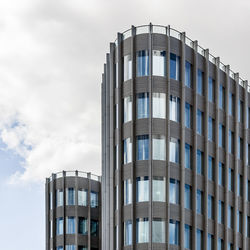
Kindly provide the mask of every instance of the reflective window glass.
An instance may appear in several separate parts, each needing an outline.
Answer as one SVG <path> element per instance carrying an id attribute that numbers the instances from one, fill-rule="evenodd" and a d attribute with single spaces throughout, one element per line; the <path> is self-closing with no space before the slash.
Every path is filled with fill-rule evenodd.
<path id="1" fill-rule="evenodd" d="M 149 54 L 147 50 L 141 50 L 136 53 L 136 65 L 137 71 L 136 69 L 137 75 L 137 77 L 146 76 L 150 75 L 149 74 Z"/>
<path id="2" fill-rule="evenodd" d="M 149 158 L 149 135 L 139 135 L 141 136 L 137 136 L 137 160 L 148 160 Z"/>
<path id="3" fill-rule="evenodd" d="M 132 97 L 130 96 L 126 97 L 124 99 L 124 107 L 123 105 L 124 111 L 124 123 L 128 122 L 132 120 Z"/>
<path id="4" fill-rule="evenodd" d="M 174 138 L 170 138 L 169 151 L 169 158 L 170 162 L 179 163 L 179 149 L 180 145 L 179 140 Z"/>
<path id="5" fill-rule="evenodd" d="M 123 142 L 124 146 L 123 144 L 124 153 L 123 158 L 124 156 L 124 164 L 127 164 L 131 162 L 132 160 L 132 143 L 130 138 L 128 138 L 123 141 L 124 143 Z"/>
<path id="6" fill-rule="evenodd" d="M 166 76 L 166 51 L 157 50 L 153 50 L 152 52 L 153 56 L 153 75 L 158 76 Z"/>
<path id="7" fill-rule="evenodd" d="M 149 180 L 147 176 L 143 177 L 137 177 L 136 180 L 136 201 L 138 202 L 142 202 L 149 201 Z"/>
<path id="8" fill-rule="evenodd" d="M 149 225 L 148 218 L 138 218 L 140 219 L 136 219 L 136 243 L 145 243 L 149 242 Z"/>
<path id="9" fill-rule="evenodd" d="M 131 179 L 126 179 L 128 180 L 124 180 L 124 205 L 127 205 L 132 203 L 132 183 Z"/>
<path id="10" fill-rule="evenodd" d="M 172 95 L 170 96 L 169 115 L 170 116 L 169 119 L 176 122 L 180 122 L 180 98 L 178 97 L 176 97 Z"/>
<path id="11" fill-rule="evenodd" d="M 88 222 L 87 218 L 81 217 L 79 217 L 78 224 L 78 233 L 80 234 L 87 235 L 88 233 Z"/>
<path id="12" fill-rule="evenodd" d="M 166 160 L 166 147 L 165 136 L 161 135 L 153 135 L 152 138 L 152 156 L 153 160 Z"/>
<path id="13" fill-rule="evenodd" d="M 149 93 L 141 93 L 137 94 L 137 119 L 148 118 L 149 116 Z"/>
<path id="14" fill-rule="evenodd" d="M 152 99 L 153 97 L 152 104 L 152 110 L 153 108 L 152 115 L 153 113 L 153 118 L 166 118 L 166 94 L 164 93 L 153 93 Z"/>
<path id="15" fill-rule="evenodd" d="M 164 202 L 165 202 L 165 178 L 163 177 L 153 177 L 152 192 L 152 194 L 153 198 L 152 196 L 153 201 Z"/>
<path id="16" fill-rule="evenodd" d="M 152 222 L 152 242 L 157 243 L 165 243 L 165 221 L 161 219 L 155 218 L 154 218 Z"/>
<path id="17" fill-rule="evenodd" d="M 175 80 L 180 81 L 180 57 L 175 55 L 176 54 L 170 53 L 170 78 Z"/>
<path id="18" fill-rule="evenodd" d="M 126 57 L 125 55 L 123 59 L 124 65 L 124 79 L 122 80 L 126 81 L 132 78 L 132 60 L 131 55 L 126 55 Z"/>

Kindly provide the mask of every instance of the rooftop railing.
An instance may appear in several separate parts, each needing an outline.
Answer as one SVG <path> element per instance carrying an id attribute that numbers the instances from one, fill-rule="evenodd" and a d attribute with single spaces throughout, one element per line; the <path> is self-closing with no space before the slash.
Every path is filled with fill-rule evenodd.
<path id="1" fill-rule="evenodd" d="M 183 33 L 179 31 L 170 27 L 171 26 L 154 25 L 148 24 L 150 25 L 143 25 L 135 27 L 136 31 L 136 35 L 142 34 L 146 34 L 151 32 L 157 34 L 162 34 L 167 35 L 169 34 L 170 36 L 180 40 Z M 185 44 L 191 48 L 194 49 L 195 41 L 186 36 L 185 37 Z M 123 41 L 124 40 L 132 36 L 132 28 L 131 28 L 122 33 L 123 37 Z M 247 87 L 248 91 L 249 93 L 250 91 L 250 85 L 245 86 L 246 81 L 239 76 L 239 84 L 243 87 Z M 199 55 L 205 56 L 205 53 L 206 49 L 205 49 L 199 45 L 197 47 L 197 51 Z M 209 61 L 213 64 L 216 64 L 216 57 L 210 53 L 209 52 L 208 57 Z M 221 62 L 219 62 L 219 67 L 223 72 L 227 73 L 227 69 L 226 65 Z M 233 80 L 237 80 L 236 78 L 236 74 L 233 70 L 229 70 L 229 75 Z M 117 40 L 116 38 L 115 43 L 117 46 Z"/>
<path id="2" fill-rule="evenodd" d="M 58 179 L 64 177 L 81 177 L 90 179 L 96 181 L 101 181 L 101 176 L 96 175 L 88 172 L 79 171 L 75 170 L 77 171 L 65 171 L 54 173 L 48 178 L 49 182 L 50 182 L 54 179 Z"/>

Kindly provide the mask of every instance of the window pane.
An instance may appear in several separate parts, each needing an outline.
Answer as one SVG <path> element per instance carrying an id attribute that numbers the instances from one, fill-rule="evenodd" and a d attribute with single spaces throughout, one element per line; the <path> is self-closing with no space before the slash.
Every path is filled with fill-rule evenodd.
<path id="1" fill-rule="evenodd" d="M 203 232 L 199 229 L 197 229 L 196 234 L 196 250 L 203 250 Z"/>
<path id="2" fill-rule="evenodd" d="M 192 127 L 192 107 L 189 103 L 185 103 L 185 125 L 186 127 L 191 129 Z"/>
<path id="3" fill-rule="evenodd" d="M 73 188 L 70 188 L 66 189 L 66 205 L 75 205 L 75 189 Z"/>
<path id="4" fill-rule="evenodd" d="M 88 233 L 88 223 L 87 218 L 81 217 L 79 217 L 78 232 L 80 234 L 87 235 Z"/>
<path id="5" fill-rule="evenodd" d="M 232 93 L 230 91 L 229 96 L 229 115 L 231 115 L 232 117 L 233 113 L 233 106 L 234 98 Z"/>
<path id="6" fill-rule="evenodd" d="M 169 147 L 170 145 L 169 154 L 170 154 L 169 156 L 170 162 L 179 163 L 179 140 L 174 138 L 170 138 L 170 143 Z"/>
<path id="7" fill-rule="evenodd" d="M 185 224 L 184 239 L 184 247 L 185 249 L 189 249 L 191 250 L 191 226 L 190 226 L 186 224 Z"/>
<path id="8" fill-rule="evenodd" d="M 139 135 L 141 136 L 137 136 L 137 160 L 148 160 L 149 158 L 149 136 L 147 135 Z"/>
<path id="9" fill-rule="evenodd" d="M 209 78 L 209 84 L 208 89 L 209 93 L 208 94 L 208 98 L 210 102 L 214 102 L 214 81 L 210 76 Z"/>
<path id="10" fill-rule="evenodd" d="M 163 93 L 153 93 L 153 100 L 152 104 L 153 112 L 153 118 L 166 118 L 166 95 Z"/>
<path id="11" fill-rule="evenodd" d="M 185 147 L 185 168 L 191 169 L 191 161 L 192 155 L 191 157 L 192 147 L 188 144 L 186 142 Z"/>
<path id="12" fill-rule="evenodd" d="M 74 245 L 66 245 L 66 250 L 76 250 L 76 246 Z"/>
<path id="13" fill-rule="evenodd" d="M 132 120 L 132 97 L 130 96 L 126 97 L 124 99 L 124 123 L 128 122 Z"/>
<path id="14" fill-rule="evenodd" d="M 209 156 L 208 157 L 208 178 L 210 181 L 214 181 L 214 161 L 213 157 Z"/>
<path id="15" fill-rule="evenodd" d="M 192 84 L 192 64 L 187 61 L 185 61 L 185 85 L 190 88 L 193 86 L 191 86 Z"/>
<path id="16" fill-rule="evenodd" d="M 197 174 L 203 175 L 204 174 L 203 157 L 203 152 L 202 152 L 199 150 L 197 150 L 197 160 L 196 158 L 197 162 Z"/>
<path id="17" fill-rule="evenodd" d="M 208 139 L 211 141 L 215 140 L 214 139 L 214 135 L 213 137 L 214 133 L 214 119 L 213 121 L 212 117 L 209 116 L 208 123 Z"/>
<path id="18" fill-rule="evenodd" d="M 203 210 L 203 192 L 201 190 L 197 190 L 196 199 L 196 204 L 197 206 L 196 211 L 198 214 L 202 214 Z"/>
<path id="19" fill-rule="evenodd" d="M 154 50 L 152 51 L 153 57 L 153 75 L 158 76 L 166 76 L 166 51 Z"/>
<path id="20" fill-rule="evenodd" d="M 223 239 L 220 239 L 219 237 L 218 242 L 218 248 L 216 249 L 220 250 L 224 250 L 224 244 Z"/>
<path id="21" fill-rule="evenodd" d="M 139 218 L 141 219 L 136 219 L 136 243 L 145 243 L 149 242 L 149 227 L 148 218 Z"/>
<path id="22" fill-rule="evenodd" d="M 220 109 L 224 109 L 225 105 L 225 88 L 221 85 L 220 84 L 219 91 L 219 107 Z"/>
<path id="23" fill-rule="evenodd" d="M 91 200 L 90 198 L 91 206 L 93 208 L 98 207 L 98 193 L 97 192 L 91 191 L 90 196 Z"/>
<path id="24" fill-rule="evenodd" d="M 179 245 L 179 223 L 178 221 L 170 220 L 169 223 L 169 244 L 175 245 Z"/>
<path id="25" fill-rule="evenodd" d="M 169 186 L 170 184 L 169 191 L 169 202 L 175 204 L 179 204 L 179 181 L 174 179 L 170 179 L 170 181 Z"/>
<path id="26" fill-rule="evenodd" d="M 124 81 L 126 81 L 132 78 L 132 60 L 131 55 L 127 55 L 123 57 L 124 61 Z"/>
<path id="27" fill-rule="evenodd" d="M 78 205 L 81 206 L 87 206 L 87 201 L 88 191 L 86 190 L 78 190 Z"/>
<path id="28" fill-rule="evenodd" d="M 229 129 L 228 140 L 228 152 L 232 154 L 233 154 L 234 150 L 233 152 L 234 145 L 233 140 L 234 142 L 234 136 L 232 131 L 230 130 Z"/>
<path id="29" fill-rule="evenodd" d="M 218 208 L 218 221 L 220 224 L 224 224 L 224 202 L 220 200 L 219 199 Z"/>
<path id="30" fill-rule="evenodd" d="M 132 183 L 131 179 L 128 179 L 124 181 L 124 205 L 127 205 L 132 203 Z"/>
<path id="31" fill-rule="evenodd" d="M 132 160 L 132 143 L 130 138 L 128 138 L 124 140 L 124 164 L 130 163 Z"/>
<path id="32" fill-rule="evenodd" d="M 214 198 L 210 195 L 208 195 L 208 218 L 210 219 L 214 219 Z"/>
<path id="33" fill-rule="evenodd" d="M 149 117 L 149 93 L 140 93 L 138 94 L 137 95 L 137 117 L 138 119 L 147 118 Z"/>
<path id="34" fill-rule="evenodd" d="M 209 234 L 208 233 L 207 246 L 207 250 L 213 250 L 214 249 L 213 244 L 214 244 L 214 240 L 213 235 Z"/>
<path id="35" fill-rule="evenodd" d="M 176 97 L 171 95 L 170 98 L 169 114 L 170 118 L 169 119 L 173 121 L 178 122 L 180 121 L 180 98 Z"/>
<path id="36" fill-rule="evenodd" d="M 192 187 L 190 185 L 186 184 L 185 185 L 185 201 L 184 199 L 185 204 L 185 208 L 187 209 L 191 209 L 192 207 L 192 195 L 191 197 L 192 193 Z"/>
<path id="37" fill-rule="evenodd" d="M 91 236 L 98 236 L 98 221 L 96 220 L 91 220 Z"/>
<path id="38" fill-rule="evenodd" d="M 136 201 L 138 202 L 142 202 L 149 201 L 149 181 L 147 176 L 143 177 L 137 177 L 136 180 Z"/>
<path id="39" fill-rule="evenodd" d="M 56 189 L 56 205 L 57 207 L 62 206 L 63 206 L 63 190 L 62 189 L 58 189 L 57 191 Z"/>
<path id="40" fill-rule="evenodd" d="M 165 136 L 159 135 L 153 135 L 152 142 L 153 151 L 152 154 L 153 160 L 164 160 L 166 159 L 165 155 L 166 151 L 166 147 Z"/>
<path id="41" fill-rule="evenodd" d="M 229 168 L 228 177 L 228 185 L 229 191 L 233 192 L 234 182 L 234 178 L 233 169 Z"/>
<path id="42" fill-rule="evenodd" d="M 201 135 L 203 134 L 203 112 L 198 109 L 197 112 L 197 133 Z"/>
<path id="43" fill-rule="evenodd" d="M 58 218 L 56 219 L 57 229 L 57 235 L 62 235 L 63 233 L 63 218 Z"/>
<path id="44" fill-rule="evenodd" d="M 203 72 L 199 69 L 198 68 L 197 75 L 197 93 L 201 95 L 203 95 L 203 88 L 204 76 L 204 72 Z"/>
<path id="45" fill-rule="evenodd" d="M 228 209 L 228 226 L 229 228 L 233 228 L 233 206 L 232 208 L 229 204 Z"/>
<path id="46" fill-rule="evenodd" d="M 222 186 L 224 186 L 224 164 L 220 162 L 219 163 L 219 171 L 218 184 Z"/>
<path id="47" fill-rule="evenodd" d="M 143 51 L 138 51 L 136 54 L 136 63 L 137 71 L 136 69 L 137 75 L 138 77 L 142 76 L 146 76 L 149 75 L 149 54 L 147 50 L 141 50 Z"/>
<path id="48" fill-rule="evenodd" d="M 180 81 L 180 57 L 175 55 L 176 54 L 170 53 L 170 78 L 176 80 Z"/>
<path id="49" fill-rule="evenodd" d="M 220 147 L 224 148 L 225 146 L 225 128 L 220 122 L 219 127 L 219 147 Z"/>
<path id="50" fill-rule="evenodd" d="M 165 178 L 161 177 L 153 177 L 153 187 L 152 185 L 153 191 L 152 189 L 153 195 L 153 201 L 164 202 L 165 202 Z"/>
<path id="51" fill-rule="evenodd" d="M 125 222 L 124 225 L 124 244 L 125 246 L 133 244 L 132 243 L 132 222 L 133 221 L 129 220 Z"/>
<path id="52" fill-rule="evenodd" d="M 157 243 L 165 243 L 165 221 L 164 221 L 160 219 L 153 219 L 152 224 L 152 242 Z"/>

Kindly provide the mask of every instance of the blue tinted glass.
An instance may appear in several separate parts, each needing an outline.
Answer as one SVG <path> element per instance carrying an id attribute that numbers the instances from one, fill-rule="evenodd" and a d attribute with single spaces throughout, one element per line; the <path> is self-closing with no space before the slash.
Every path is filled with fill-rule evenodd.
<path id="1" fill-rule="evenodd" d="M 219 164 L 219 174 L 218 181 L 219 185 L 224 186 L 224 166 L 220 161 Z"/>
<path id="2" fill-rule="evenodd" d="M 91 220 L 91 230 L 90 228 L 91 232 L 91 236 L 98 236 L 98 221 L 96 220 Z"/>
<path id="3" fill-rule="evenodd" d="M 224 107 L 224 91 L 225 91 L 223 86 L 221 85 L 220 84 L 219 91 L 219 108 L 223 109 Z"/>
<path id="4" fill-rule="evenodd" d="M 210 195 L 208 195 L 208 217 L 209 219 L 213 219 L 213 197 Z"/>
<path id="5" fill-rule="evenodd" d="M 207 245 L 207 250 L 213 250 L 214 249 L 213 246 L 213 236 L 210 234 L 208 234 Z"/>
<path id="6" fill-rule="evenodd" d="M 149 75 L 149 60 L 148 51 L 146 50 L 141 50 L 143 51 L 138 51 L 137 54 L 137 76 L 145 76 Z"/>
<path id="7" fill-rule="evenodd" d="M 196 250 L 203 250 L 203 246 L 202 235 L 202 231 L 198 229 L 197 228 L 196 235 Z"/>
<path id="8" fill-rule="evenodd" d="M 67 229 L 66 232 L 68 234 L 75 234 L 75 218 L 73 217 L 69 217 L 67 218 L 66 229 Z"/>
<path id="9" fill-rule="evenodd" d="M 138 119 L 147 118 L 149 117 L 149 93 L 141 93 L 137 95 L 137 117 Z"/>
<path id="10" fill-rule="evenodd" d="M 219 199 L 218 208 L 218 222 L 221 224 L 223 224 L 224 218 L 223 213 L 224 215 L 224 210 L 223 212 L 224 208 L 224 205 L 222 201 L 220 200 Z"/>
<path id="11" fill-rule="evenodd" d="M 191 88 L 192 76 L 192 66 L 187 60 L 185 63 L 185 85 L 190 88 Z"/>
<path id="12" fill-rule="evenodd" d="M 191 249 L 191 226 L 190 226 L 186 224 L 185 225 L 184 240 L 184 248 L 187 249 Z"/>
<path id="13" fill-rule="evenodd" d="M 191 105 L 189 103 L 185 103 L 185 125 L 187 128 L 191 128 Z"/>
<path id="14" fill-rule="evenodd" d="M 196 202 L 197 208 L 196 206 L 196 211 L 198 214 L 202 214 L 202 191 L 201 190 L 197 190 L 196 198 Z"/>
<path id="15" fill-rule="evenodd" d="M 238 159 L 239 159 L 243 158 L 241 157 L 242 155 L 242 140 L 239 136 L 238 138 Z"/>
<path id="16" fill-rule="evenodd" d="M 212 157 L 210 156 L 208 156 L 208 179 L 212 181 L 214 180 L 214 165 L 213 167 L 214 162 Z"/>
<path id="17" fill-rule="evenodd" d="M 197 133 L 201 135 L 202 135 L 203 127 L 203 121 L 202 123 L 203 119 L 203 114 L 198 108 L 197 113 Z"/>
<path id="18" fill-rule="evenodd" d="M 149 158 L 149 136 L 147 135 L 139 135 L 141 136 L 137 136 L 137 160 L 148 160 Z"/>
<path id="19" fill-rule="evenodd" d="M 211 141 L 213 141 L 213 121 L 212 117 L 209 116 L 208 123 L 208 139 Z"/>
<path id="20" fill-rule="evenodd" d="M 170 183 L 169 186 L 170 184 L 169 190 L 170 188 L 169 195 L 169 202 L 175 204 L 179 204 L 179 181 L 174 179 L 170 179 Z"/>
<path id="21" fill-rule="evenodd" d="M 222 124 L 219 124 L 219 147 L 224 147 L 224 128 Z"/>
<path id="22" fill-rule="evenodd" d="M 198 94 L 203 95 L 203 85 L 204 73 L 200 70 L 198 68 L 197 77 L 197 92 Z"/>
<path id="23" fill-rule="evenodd" d="M 209 94 L 208 92 L 208 98 L 210 102 L 213 102 L 214 100 L 214 81 L 210 76 L 209 79 L 209 83 L 208 90 Z"/>
<path id="24" fill-rule="evenodd" d="M 228 149 L 229 153 L 232 153 L 232 132 L 233 131 L 229 130 L 228 137 Z"/>
<path id="25" fill-rule="evenodd" d="M 171 220 L 170 219 L 169 226 L 169 243 L 173 245 L 179 245 L 179 222 Z"/>
<path id="26" fill-rule="evenodd" d="M 189 144 L 185 144 L 185 168 L 191 169 L 191 146 Z"/>
<path id="27" fill-rule="evenodd" d="M 229 96 L 229 115 L 231 115 L 232 117 L 233 113 L 233 95 L 230 91 Z"/>
<path id="28" fill-rule="evenodd" d="M 232 207 L 230 206 L 228 206 L 228 227 L 231 228 L 232 228 L 233 223 L 232 219 L 233 221 L 232 215 L 233 217 L 232 211 Z"/>
<path id="29" fill-rule="evenodd" d="M 228 187 L 229 191 L 233 191 L 233 171 L 230 167 L 228 171 Z"/>
<path id="30" fill-rule="evenodd" d="M 185 184 L 185 208 L 187 209 L 191 209 L 191 186 L 187 184 Z"/>
<path id="31" fill-rule="evenodd" d="M 203 153 L 199 150 L 197 150 L 197 174 L 203 175 Z"/>
<path id="32" fill-rule="evenodd" d="M 124 243 L 125 247 L 127 245 L 131 245 L 132 243 L 132 221 L 128 220 L 130 221 L 126 221 L 125 224 L 125 228 L 124 232 L 125 230 L 124 235 L 125 235 L 124 239 Z"/>
<path id="33" fill-rule="evenodd" d="M 217 250 L 223 250 L 224 249 L 223 246 L 223 239 L 218 239 L 218 246 Z"/>
<path id="34" fill-rule="evenodd" d="M 171 79 L 180 80 L 180 57 L 175 55 L 176 54 L 170 53 L 170 77 Z"/>

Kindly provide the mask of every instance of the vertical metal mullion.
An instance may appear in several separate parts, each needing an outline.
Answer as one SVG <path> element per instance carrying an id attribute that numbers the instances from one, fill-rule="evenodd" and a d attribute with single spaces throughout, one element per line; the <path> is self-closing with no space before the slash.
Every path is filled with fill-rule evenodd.
<path id="1" fill-rule="evenodd" d="M 247 202 L 247 194 L 246 190 L 247 184 L 247 123 L 248 101 L 248 89 L 247 91 L 248 86 L 248 82 L 246 81 L 244 81 L 244 116 L 243 114 L 244 122 L 244 126 L 243 145 L 243 200 L 242 205 L 243 209 L 242 214 L 242 234 L 243 238 L 242 247 L 243 250 L 246 250 L 246 236 L 247 238 L 246 229 L 247 223 L 246 223 L 247 205 L 246 200 Z"/>
<path id="2" fill-rule="evenodd" d="M 185 58 L 186 60 L 185 51 L 185 46 L 186 48 L 185 41 L 185 32 L 181 33 L 181 142 L 180 153 L 181 151 L 180 167 L 181 171 L 180 182 L 180 249 L 184 249 L 184 228 L 185 214 L 184 203 L 185 183 L 185 87 Z"/>
<path id="3" fill-rule="evenodd" d="M 197 149 L 197 123 L 196 119 L 197 101 L 197 74 L 198 66 L 197 68 L 198 62 L 198 54 L 197 56 L 198 42 L 196 41 L 195 40 L 193 45 L 194 50 L 194 54 L 193 56 L 194 60 L 194 64 L 193 71 L 194 69 L 193 76 L 194 81 L 193 88 L 194 86 L 193 93 L 193 97 L 194 95 L 193 102 L 193 130 L 193 149 L 192 156 L 193 154 L 192 170 L 193 174 L 192 181 L 192 197 L 193 195 L 192 204 L 192 209 L 193 213 L 192 220 L 192 235 L 193 233 L 192 242 L 192 249 L 195 249 L 196 245 L 195 238 L 196 240 L 196 218 L 197 220 L 196 211 L 196 197 L 197 183 L 196 172 L 197 165 L 196 167 L 197 158 L 196 160 L 197 154 L 196 155 Z"/>
<path id="4" fill-rule="evenodd" d="M 166 105 L 166 177 L 165 181 L 166 201 L 166 220 L 165 224 L 166 230 L 166 236 L 165 234 L 167 246 L 168 245 L 169 246 L 168 241 L 169 243 L 169 225 L 170 213 L 169 194 L 169 184 L 170 170 L 169 153 L 170 133 L 170 125 L 169 112 L 170 92 L 170 27 L 169 25 L 166 29 L 167 37 L 167 42 L 166 61 L 166 65 L 167 69 L 166 70 L 167 74 L 166 78 L 167 82 Z"/>
<path id="5" fill-rule="evenodd" d="M 236 81 L 235 88 L 235 125 L 234 150 L 234 168 L 235 166 L 234 175 L 235 175 L 234 178 L 234 226 L 233 224 L 234 232 L 234 249 L 236 249 L 237 245 L 237 221 L 238 201 L 238 131 L 239 127 L 238 122 L 238 109 L 239 91 L 239 73 L 235 74 L 235 83 Z"/>

